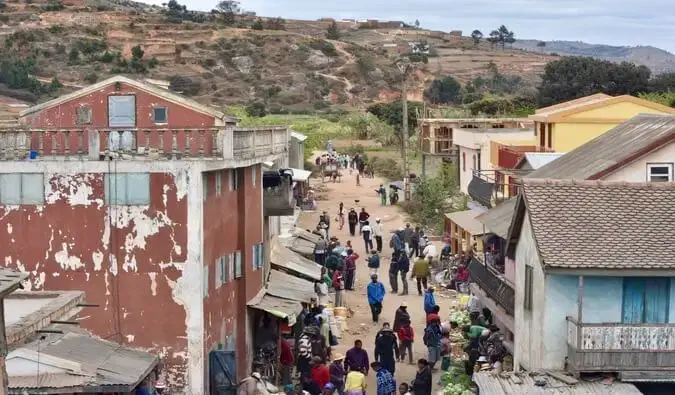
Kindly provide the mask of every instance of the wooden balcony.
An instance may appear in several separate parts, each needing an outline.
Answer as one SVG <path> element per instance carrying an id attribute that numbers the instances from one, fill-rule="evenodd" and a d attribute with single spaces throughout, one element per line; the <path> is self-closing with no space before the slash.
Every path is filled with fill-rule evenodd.
<path id="1" fill-rule="evenodd" d="M 639 324 L 605 323 L 596 324 L 580 323 L 571 317 L 567 317 L 568 339 L 568 362 L 569 370 L 576 372 L 616 372 L 659 371 L 675 371 L 675 324 Z"/>
<path id="2" fill-rule="evenodd" d="M 295 206 L 295 200 L 293 195 L 292 180 L 290 176 L 270 175 L 263 173 L 263 210 L 265 216 L 288 216 L 294 214 Z"/>
<path id="3" fill-rule="evenodd" d="M 482 263 L 474 258 L 469 264 L 470 281 L 477 284 L 483 291 L 509 314 L 513 317 L 515 310 L 515 291 L 496 270 Z"/>
<path id="4" fill-rule="evenodd" d="M 289 129 L 282 127 L 262 127 L 260 128 L 248 128 L 150 129 L 112 130 L 42 130 L 12 129 L 0 131 L 0 160 L 99 160 L 106 157 L 119 159 L 140 160 L 222 159 L 227 160 L 248 159 L 286 152 L 288 148 Z"/>

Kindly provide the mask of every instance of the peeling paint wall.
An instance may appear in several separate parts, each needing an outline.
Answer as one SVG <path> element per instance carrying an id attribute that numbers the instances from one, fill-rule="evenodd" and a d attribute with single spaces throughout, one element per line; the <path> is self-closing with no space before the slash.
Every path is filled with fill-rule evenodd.
<path id="1" fill-rule="evenodd" d="M 123 83 L 119 85 L 117 90 L 114 83 L 104 88 L 91 94 L 75 98 L 69 101 L 27 116 L 24 121 L 33 127 L 40 128 L 108 128 L 108 95 L 136 95 L 136 128 L 154 128 L 159 126 L 153 123 L 153 107 L 158 106 L 167 107 L 168 124 L 163 124 L 159 127 L 168 128 L 185 128 L 208 127 L 214 126 L 216 121 L 213 116 L 200 113 L 189 108 L 166 100 L 162 98 Z M 76 114 L 77 108 L 84 105 L 91 107 L 92 111 L 92 123 L 87 125 L 77 125 L 76 120 Z"/>
<path id="2" fill-rule="evenodd" d="M 0 206 L 0 245 L 5 265 L 31 274 L 25 288 L 36 290 L 84 290 L 88 302 L 101 305 L 80 318 L 82 325 L 104 338 L 159 352 L 167 368 L 169 383 L 179 387 L 184 385 L 188 359 L 187 314 L 196 309 L 201 318 L 201 304 L 182 304 L 182 295 L 193 290 L 186 288 L 188 240 L 187 170 L 150 174 L 150 204 L 146 206 L 106 206 L 104 200 L 104 173 L 45 173 L 45 205 Z M 52 164 L 45 169 L 57 169 L 64 165 Z"/>
<path id="3" fill-rule="evenodd" d="M 246 303 L 259 292 L 263 284 L 263 270 L 253 270 L 253 245 L 263 242 L 263 223 L 261 178 L 260 165 L 229 170 L 211 171 L 204 174 L 207 196 L 204 202 L 203 218 L 204 240 L 203 252 L 204 256 L 204 263 L 207 267 L 209 282 L 208 296 L 204 300 L 205 338 L 205 354 L 221 345 L 225 349 L 234 349 L 236 353 L 239 378 L 243 378 L 251 364 L 251 332 L 248 319 Z M 242 254 L 242 278 L 234 279 L 216 288 L 216 258 L 240 250 Z M 239 171 L 240 186 L 234 191 L 229 190 L 231 171 Z M 216 188 L 216 179 L 219 171 L 222 182 L 222 192 L 218 194 Z"/>

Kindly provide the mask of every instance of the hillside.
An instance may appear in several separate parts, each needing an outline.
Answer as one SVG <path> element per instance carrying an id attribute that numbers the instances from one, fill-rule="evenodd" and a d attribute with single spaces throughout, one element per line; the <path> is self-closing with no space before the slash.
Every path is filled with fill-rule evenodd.
<path id="1" fill-rule="evenodd" d="M 410 99 L 421 99 L 424 86 L 437 75 L 452 74 L 464 83 L 487 73 L 490 62 L 494 62 L 501 73 L 522 76 L 526 85 L 533 87 L 546 63 L 556 57 L 519 50 L 492 50 L 484 43 L 475 48 L 469 38 L 451 36 L 445 33 L 411 29 L 360 29 L 357 24 L 340 23 L 340 40 L 330 41 L 323 39 L 330 22 L 286 20 L 281 23 L 266 19 L 264 30 L 251 30 L 256 18 L 240 17 L 233 26 L 223 24 L 217 15 L 179 11 L 179 17 L 168 15 L 163 8 L 122 0 L 70 0 L 28 1 L 7 0 L 0 16 L 0 36 L 5 41 L 3 58 L 12 60 L 33 58 L 35 62 L 19 64 L 47 86 L 55 76 L 64 87 L 55 86 L 47 92 L 31 86 L 35 98 L 14 86 L 0 86 L 0 93 L 38 102 L 120 72 L 133 78 L 172 81 L 175 88 L 204 102 L 216 105 L 243 104 L 256 100 L 264 100 L 270 108 L 292 110 L 320 109 L 328 107 L 348 110 L 397 97 L 400 77 L 392 62 L 398 54 L 409 51 L 409 42 L 426 40 L 430 47 L 429 63 L 418 67 L 412 79 Z"/>
<path id="2" fill-rule="evenodd" d="M 588 56 L 616 62 L 626 61 L 649 67 L 655 75 L 668 72 L 675 72 L 675 55 L 667 51 L 651 46 L 638 46 L 634 47 L 624 46 L 615 46 L 596 44 L 590 44 L 582 42 L 562 41 L 547 41 L 544 49 L 536 45 L 541 41 L 535 40 L 517 40 L 513 47 L 525 50 L 542 52 L 547 53 L 555 53 L 561 55 Z"/>

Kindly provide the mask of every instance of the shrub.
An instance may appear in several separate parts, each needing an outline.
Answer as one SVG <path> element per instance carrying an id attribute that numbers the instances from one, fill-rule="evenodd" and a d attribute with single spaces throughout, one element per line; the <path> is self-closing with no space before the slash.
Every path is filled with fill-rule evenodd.
<path id="1" fill-rule="evenodd" d="M 111 52 L 107 51 L 98 59 L 102 62 L 107 63 L 112 63 L 115 58 L 115 57 Z"/>
<path id="2" fill-rule="evenodd" d="M 249 116 L 254 117 L 263 117 L 267 115 L 268 111 L 265 104 L 261 101 L 254 101 L 249 103 L 246 107 L 246 112 Z"/>
<path id="3" fill-rule="evenodd" d="M 158 59 L 157 58 L 153 56 L 148 61 L 148 67 L 151 68 L 151 69 L 156 67 L 159 63 Z"/>
<path id="4" fill-rule="evenodd" d="M 92 84 L 98 81 L 98 76 L 95 72 L 91 72 L 91 73 L 86 74 L 83 78 L 84 81 L 90 84 Z"/>
<path id="5" fill-rule="evenodd" d="M 264 26 L 262 21 L 259 17 L 251 26 L 251 29 L 256 30 L 263 30 L 264 28 Z"/>
<path id="6" fill-rule="evenodd" d="M 51 80 L 50 87 L 51 90 L 56 90 L 64 86 L 62 85 L 64 84 L 60 83 L 60 82 L 56 76 Z"/>
<path id="7" fill-rule="evenodd" d="M 68 57 L 69 63 L 73 64 L 78 62 L 80 53 L 79 54 L 79 50 L 76 48 L 71 48 L 70 52 L 68 53 Z"/>
<path id="8" fill-rule="evenodd" d="M 54 11 L 60 11 L 64 9 L 65 9 L 65 7 L 62 2 L 57 0 L 57 1 L 52 0 L 47 3 L 47 4 L 42 6 L 42 10 L 47 12 Z"/>
<path id="9" fill-rule="evenodd" d="M 65 27 L 62 25 L 52 25 L 47 29 L 50 33 L 55 34 L 60 34 L 66 31 Z"/>
<path id="10" fill-rule="evenodd" d="M 186 76 L 175 75 L 170 78 L 170 82 L 169 89 L 173 91 L 180 92 L 188 96 L 196 95 L 201 90 L 201 85 L 197 82 Z"/>

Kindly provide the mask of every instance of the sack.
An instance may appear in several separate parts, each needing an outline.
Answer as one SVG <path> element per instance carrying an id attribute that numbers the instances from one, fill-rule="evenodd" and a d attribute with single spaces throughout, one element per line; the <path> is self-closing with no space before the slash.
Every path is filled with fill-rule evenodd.
<path id="1" fill-rule="evenodd" d="M 337 346 L 339 344 L 338 341 L 337 337 L 331 332 L 333 331 L 329 331 L 329 343 L 331 347 Z"/>

